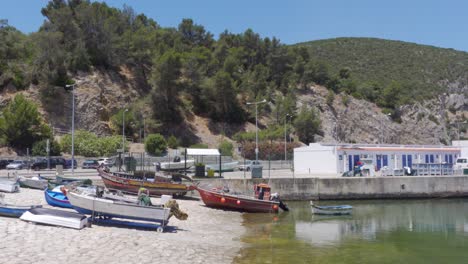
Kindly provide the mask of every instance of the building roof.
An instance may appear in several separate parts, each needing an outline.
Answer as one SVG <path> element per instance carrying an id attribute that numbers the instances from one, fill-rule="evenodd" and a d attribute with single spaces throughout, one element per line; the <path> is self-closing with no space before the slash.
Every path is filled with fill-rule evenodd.
<path id="1" fill-rule="evenodd" d="M 218 149 L 204 149 L 188 148 L 187 151 L 187 155 L 198 156 L 220 156 L 220 153 Z"/>

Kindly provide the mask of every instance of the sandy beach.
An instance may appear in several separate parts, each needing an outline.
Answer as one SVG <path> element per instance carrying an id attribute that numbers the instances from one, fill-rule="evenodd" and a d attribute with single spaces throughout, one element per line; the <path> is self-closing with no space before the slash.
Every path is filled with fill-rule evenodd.
<path id="1" fill-rule="evenodd" d="M 244 231 L 241 214 L 237 212 L 231 212 L 206 208 L 200 200 L 178 200 L 181 209 L 189 214 L 188 220 L 182 222 L 174 217 L 170 220 L 167 233 L 158 233 L 153 230 L 146 230 L 109 226 L 94 225 L 90 228 L 79 230 L 28 223 L 16 218 L 0 217 L 0 250 L 1 254 L 0 263 L 81 263 L 226 263 L 230 263 L 238 253 L 242 245 L 240 238 Z M 40 204 L 49 209 L 42 191 L 23 188 L 19 193 L 5 194 L 5 203 L 22 205 L 33 204 Z"/>

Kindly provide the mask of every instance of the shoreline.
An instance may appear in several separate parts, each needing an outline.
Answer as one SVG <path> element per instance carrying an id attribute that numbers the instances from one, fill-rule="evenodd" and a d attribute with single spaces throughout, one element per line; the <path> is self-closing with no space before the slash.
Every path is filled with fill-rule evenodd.
<path id="1" fill-rule="evenodd" d="M 158 233 L 154 230 L 146 230 L 122 227 L 94 225 L 90 228 L 79 230 L 28 223 L 17 218 L 0 217 L 0 238 L 3 242 L 0 248 L 3 254 L 1 263 L 62 263 L 66 262 L 87 263 L 153 263 L 162 261 L 167 264 L 172 263 L 232 263 L 244 246 L 241 237 L 245 235 L 246 230 L 243 226 L 242 214 L 237 212 L 218 210 L 205 207 L 202 201 L 191 199 L 177 200 L 182 210 L 188 213 L 189 217 L 186 221 L 180 221 L 174 217 L 170 218 L 168 232 Z M 19 205 L 41 204 L 46 208 L 51 208 L 45 201 L 43 191 L 21 188 L 21 192 L 11 194 L 5 193 L 4 203 Z"/>

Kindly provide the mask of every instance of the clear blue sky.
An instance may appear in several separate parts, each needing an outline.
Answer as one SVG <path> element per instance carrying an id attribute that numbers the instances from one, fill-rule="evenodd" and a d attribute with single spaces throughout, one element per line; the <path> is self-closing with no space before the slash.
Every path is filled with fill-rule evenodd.
<path id="1" fill-rule="evenodd" d="M 276 37 L 286 44 L 336 37 L 373 37 L 406 41 L 460 50 L 468 51 L 467 13 L 468 9 L 468 1 L 456 0 L 435 1 L 431 0 L 321 0 L 226 0 L 107 0 L 108 5 L 120 8 L 125 4 L 132 6 L 137 13 L 144 13 L 165 27 L 176 27 L 183 18 L 191 18 L 216 36 L 226 29 L 237 34 L 249 28 L 263 36 Z M 0 19 L 8 19 L 10 24 L 27 33 L 37 31 L 44 19 L 39 10 L 47 4 L 47 0 L 3 0 L 0 4 Z"/>

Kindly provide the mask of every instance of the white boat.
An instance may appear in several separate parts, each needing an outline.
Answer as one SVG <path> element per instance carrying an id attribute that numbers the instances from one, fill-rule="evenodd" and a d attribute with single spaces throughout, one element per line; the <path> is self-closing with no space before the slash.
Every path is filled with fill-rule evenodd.
<path id="1" fill-rule="evenodd" d="M 158 231 L 162 232 L 168 222 L 171 215 L 171 209 L 167 208 L 162 205 L 142 205 L 104 198 L 98 197 L 90 193 L 85 193 L 75 189 L 68 191 L 67 197 L 74 209 L 81 213 L 94 216 L 100 216 L 106 218 L 118 218 L 154 222 L 160 223 L 160 227 Z"/>
<path id="2" fill-rule="evenodd" d="M 30 178 L 23 177 L 19 177 L 19 183 L 21 187 L 25 187 L 30 188 L 43 190 L 47 188 L 48 186 L 48 182 L 46 179 L 42 179 L 41 177 L 34 176 Z"/>
<path id="3" fill-rule="evenodd" d="M 25 221 L 49 225 L 59 226 L 76 229 L 81 229 L 88 225 L 88 219 L 85 215 L 77 213 L 60 210 L 43 208 L 34 208 L 24 213 L 20 218 L 20 219 Z"/>
<path id="4" fill-rule="evenodd" d="M 173 161 L 167 162 L 156 163 L 156 171 L 158 171 L 158 166 L 160 169 L 161 170 L 169 171 L 176 170 L 182 170 L 186 168 L 187 169 L 195 165 L 195 161 L 194 159 L 190 159 L 184 160 L 177 157 L 175 157 Z"/>
<path id="5" fill-rule="evenodd" d="M 232 162 L 224 163 L 221 163 L 221 169 L 222 172 L 227 171 L 233 171 L 237 168 L 239 163 L 236 161 Z M 210 169 L 217 172 L 220 170 L 220 168 L 219 164 L 209 164 L 205 166 L 206 170 L 208 170 Z"/>
<path id="6" fill-rule="evenodd" d="M 315 205 L 311 200 L 310 204 L 312 208 L 312 212 L 313 214 L 324 215 L 348 215 L 352 213 L 352 206 L 348 205 L 341 205 L 325 206 L 321 206 Z"/>
<path id="7" fill-rule="evenodd" d="M 19 192 L 20 188 L 19 182 L 5 179 L 0 179 L 0 191 L 3 192 L 13 193 L 14 192 Z"/>

